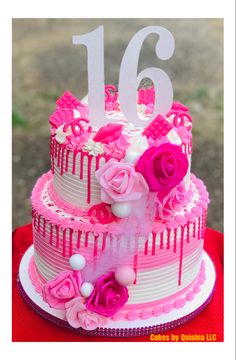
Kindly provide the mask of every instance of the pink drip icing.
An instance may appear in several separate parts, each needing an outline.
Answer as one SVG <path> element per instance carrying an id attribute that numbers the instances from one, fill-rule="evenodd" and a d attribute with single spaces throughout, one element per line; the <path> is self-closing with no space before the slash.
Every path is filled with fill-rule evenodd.
<path id="1" fill-rule="evenodd" d="M 71 257 L 73 252 L 73 229 L 70 229 L 69 240 L 69 257 Z"/>
<path id="2" fill-rule="evenodd" d="M 200 241 L 201 237 L 201 219 L 199 216 L 198 221 L 198 238 Z"/>
<path id="3" fill-rule="evenodd" d="M 197 236 L 196 235 L 196 222 L 194 222 L 193 227 L 193 237 Z"/>
<path id="4" fill-rule="evenodd" d="M 135 272 L 136 275 L 135 278 L 134 284 L 136 284 L 137 274 L 137 267 L 138 255 L 136 255 L 138 254 L 134 255 L 134 261 L 133 268 Z"/>
<path id="5" fill-rule="evenodd" d="M 82 181 L 83 177 L 83 168 L 84 158 L 84 154 L 85 153 L 81 152 L 80 159 L 80 178 Z"/>
<path id="6" fill-rule="evenodd" d="M 53 225 L 50 225 L 50 243 L 52 246 L 53 240 Z"/>
<path id="7" fill-rule="evenodd" d="M 63 232 L 63 257 L 66 257 L 66 230 L 68 229 L 64 229 Z"/>
<path id="8" fill-rule="evenodd" d="M 160 249 L 163 249 L 164 233 L 164 231 L 162 231 L 160 235 Z"/>
<path id="9" fill-rule="evenodd" d="M 156 240 L 156 236 L 155 232 L 152 232 L 152 255 L 155 255 L 155 250 Z"/>
<path id="10" fill-rule="evenodd" d="M 190 233 L 189 226 L 190 228 L 190 224 L 188 221 L 187 226 L 187 243 L 191 242 L 190 241 L 190 236 L 189 231 Z"/>
<path id="11" fill-rule="evenodd" d="M 175 228 L 174 231 L 174 252 L 178 251 L 177 250 L 177 228 Z"/>
<path id="12" fill-rule="evenodd" d="M 73 154 L 73 159 L 72 174 L 74 175 L 76 172 L 76 158 L 78 153 L 79 152 L 75 150 Z"/>
<path id="13" fill-rule="evenodd" d="M 203 214 L 202 225 L 202 230 L 203 234 L 202 238 L 204 239 L 205 235 L 205 230 L 207 218 L 207 213 L 206 210 Z"/>
<path id="14" fill-rule="evenodd" d="M 83 246 L 87 247 L 88 245 L 89 232 L 86 232 L 85 235 L 85 245 Z"/>
<path id="15" fill-rule="evenodd" d="M 54 139 L 54 157 L 56 160 L 57 156 L 57 149 L 59 145 Z"/>
<path id="16" fill-rule="evenodd" d="M 60 227 L 56 226 L 56 247 L 59 248 L 59 228 Z"/>
<path id="17" fill-rule="evenodd" d="M 171 230 L 169 229 L 167 229 L 167 249 L 170 249 L 170 238 Z"/>
<path id="18" fill-rule="evenodd" d="M 91 170 L 92 160 L 92 156 L 90 156 L 92 155 L 88 156 L 88 160 L 87 175 L 87 204 L 90 204 L 91 200 Z"/>
<path id="19" fill-rule="evenodd" d="M 81 235 L 82 233 L 79 229 L 78 231 L 77 244 L 77 248 L 80 248 Z"/>
<path id="20" fill-rule="evenodd" d="M 94 238 L 94 250 L 93 255 L 96 256 L 97 256 L 98 250 L 98 239 L 99 235 L 95 235 Z"/>
<path id="21" fill-rule="evenodd" d="M 38 218 L 38 225 L 37 230 L 40 234 L 40 223 L 41 215 L 39 215 Z"/>
<path id="22" fill-rule="evenodd" d="M 96 157 L 96 161 L 95 168 L 97 171 L 99 168 L 99 164 L 101 157 L 101 155 L 99 155 Z"/>
<path id="23" fill-rule="evenodd" d="M 57 159 L 57 166 L 60 167 L 60 161 L 61 147 L 59 143 L 58 148 L 57 152 L 58 150 Z"/>
<path id="24" fill-rule="evenodd" d="M 33 208 L 32 212 L 33 224 L 35 228 L 36 215 L 42 214 L 43 218 L 48 219 L 48 222 L 53 224 L 59 226 L 59 228 L 64 228 L 67 226 L 71 227 L 75 231 L 80 230 L 84 232 L 107 232 L 107 225 L 100 224 L 91 222 L 89 217 L 84 219 L 87 221 L 83 222 L 77 221 L 71 222 L 70 220 L 68 225 L 67 220 L 57 213 L 52 211 L 48 206 L 41 201 L 42 192 L 45 188 L 45 184 L 50 183 L 52 179 L 52 174 L 49 170 L 49 172 L 43 175 L 37 182 L 33 190 L 31 199 Z M 192 173 L 191 176 L 191 180 L 195 186 L 198 190 L 199 196 L 199 200 L 196 204 L 199 210 L 197 215 L 190 211 L 185 211 L 184 217 L 186 224 L 194 224 L 198 217 L 204 215 L 204 211 L 207 215 L 208 195 L 202 181 L 198 180 Z M 174 229 L 183 224 L 183 221 L 180 225 L 178 219 L 169 223 L 163 224 L 162 230 L 158 229 L 155 222 L 154 227 L 154 231 L 159 233 L 165 229 L 171 229 L 171 234 L 174 233 Z M 109 234 L 118 234 L 122 232 L 122 221 L 117 223 L 113 222 L 109 228 Z M 71 208 L 66 210 L 70 212 Z"/>
<path id="25" fill-rule="evenodd" d="M 70 152 L 67 148 L 66 153 L 66 161 L 65 168 L 65 172 L 68 172 L 69 160 L 69 156 Z"/>
<path id="26" fill-rule="evenodd" d="M 144 255 L 148 255 L 148 240 L 146 240 L 145 245 L 144 251 Z"/>
<path id="27" fill-rule="evenodd" d="M 43 237 L 47 236 L 46 235 L 46 220 L 44 217 L 43 231 Z"/>
<path id="28" fill-rule="evenodd" d="M 204 230 L 203 230 L 205 222 L 205 211 L 202 216 L 202 220 L 201 233 L 201 239 L 205 238 L 204 237 Z"/>
<path id="29" fill-rule="evenodd" d="M 103 252 L 106 246 L 106 241 L 107 233 L 103 233 L 102 247 L 102 250 Z"/>
<path id="30" fill-rule="evenodd" d="M 178 280 L 178 284 L 180 287 L 181 283 L 182 271 L 183 253 L 183 244 L 184 234 L 185 226 L 182 226 L 181 229 L 181 234 L 180 251 L 179 267 Z"/>
<path id="31" fill-rule="evenodd" d="M 62 148 L 61 157 L 61 164 L 60 175 L 63 175 L 64 171 L 64 154 L 66 149 L 64 145 Z"/>
<path id="32" fill-rule="evenodd" d="M 190 143 L 189 146 L 189 154 L 193 153 L 192 152 L 192 143 Z"/>

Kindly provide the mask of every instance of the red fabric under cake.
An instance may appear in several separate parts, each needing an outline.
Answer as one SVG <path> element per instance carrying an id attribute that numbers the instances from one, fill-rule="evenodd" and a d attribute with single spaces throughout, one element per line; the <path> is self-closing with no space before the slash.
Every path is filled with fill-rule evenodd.
<path id="1" fill-rule="evenodd" d="M 13 282 L 12 286 L 13 288 L 12 294 L 13 298 L 13 322 L 12 326 L 13 330 L 12 336 L 12 340 L 16 342 L 32 341 L 61 342 L 89 341 L 110 342 L 128 341 L 131 342 L 145 342 L 150 341 L 150 336 L 122 338 L 96 337 L 78 335 L 61 327 L 55 325 L 47 321 L 31 309 L 21 296 L 18 290 L 16 282 L 20 261 L 24 253 L 32 243 L 32 229 L 31 224 L 15 229 L 13 236 L 13 274 L 12 278 Z M 189 322 L 182 326 L 161 334 L 167 336 L 171 339 L 171 334 L 198 335 L 205 335 L 209 342 L 213 337 L 217 341 L 223 341 L 223 234 L 211 229 L 207 229 L 204 248 L 210 256 L 214 263 L 216 270 L 217 276 L 215 292 L 211 302 L 201 314 Z M 180 335 L 179 341 L 182 339 Z"/>

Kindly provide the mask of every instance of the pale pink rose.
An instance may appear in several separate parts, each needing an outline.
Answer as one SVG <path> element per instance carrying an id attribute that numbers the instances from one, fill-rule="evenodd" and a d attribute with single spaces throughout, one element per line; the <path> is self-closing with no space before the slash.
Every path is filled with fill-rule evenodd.
<path id="1" fill-rule="evenodd" d="M 172 218 L 176 213 L 178 211 L 186 205 L 186 189 L 183 181 L 178 186 L 173 189 L 168 193 L 162 192 L 164 193 L 159 193 L 156 198 L 157 210 L 157 217 L 163 220 Z"/>
<path id="2" fill-rule="evenodd" d="M 106 154 L 116 158 L 119 159 L 123 158 L 125 156 L 125 152 L 129 146 L 128 137 L 128 136 L 121 134 L 119 138 L 116 140 L 105 145 L 104 149 Z"/>
<path id="3" fill-rule="evenodd" d="M 98 314 L 86 309 L 85 302 L 85 298 L 79 297 L 78 297 L 65 304 L 66 310 L 66 319 L 70 325 L 74 328 L 79 328 L 81 327 L 86 330 L 93 330 L 97 328 L 98 327 L 105 325 L 107 323 L 107 319 L 104 317 Z"/>
<path id="4" fill-rule="evenodd" d="M 44 301 L 48 303 L 52 308 L 60 309 L 64 309 L 67 302 L 76 297 L 80 294 L 79 290 L 81 283 L 81 279 L 80 274 L 81 273 L 77 272 L 76 277 L 73 271 L 63 271 L 55 278 L 49 281 L 44 285 L 42 289 L 42 293 Z"/>
<path id="5" fill-rule="evenodd" d="M 148 187 L 146 182 L 144 178 L 140 173 L 136 172 L 133 164 L 129 164 L 121 162 L 115 159 L 110 159 L 107 163 L 95 172 L 95 176 L 101 187 L 101 197 L 102 201 L 109 204 L 113 204 L 115 202 L 123 202 L 137 200 L 144 196 L 148 191 Z"/>

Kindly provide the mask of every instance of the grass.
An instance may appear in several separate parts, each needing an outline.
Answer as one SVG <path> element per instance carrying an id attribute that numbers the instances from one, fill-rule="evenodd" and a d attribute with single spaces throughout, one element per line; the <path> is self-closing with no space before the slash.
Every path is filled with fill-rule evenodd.
<path id="1" fill-rule="evenodd" d="M 12 123 L 13 127 L 25 127 L 27 126 L 27 122 L 25 118 L 18 113 L 17 111 L 13 110 L 12 115 Z"/>

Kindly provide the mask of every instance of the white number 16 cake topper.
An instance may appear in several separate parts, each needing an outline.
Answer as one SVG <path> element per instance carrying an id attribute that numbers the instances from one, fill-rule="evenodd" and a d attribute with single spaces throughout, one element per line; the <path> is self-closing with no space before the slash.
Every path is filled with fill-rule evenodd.
<path id="1" fill-rule="evenodd" d="M 174 52 L 175 46 L 174 36 L 165 28 L 158 26 L 148 26 L 137 32 L 130 41 L 124 53 L 120 68 L 119 83 L 119 94 L 120 106 L 122 111 L 128 120 L 136 126 L 146 127 L 158 114 L 166 115 L 172 106 L 173 98 L 173 90 L 171 81 L 168 75 L 162 69 L 153 67 L 146 68 L 137 75 L 139 58 L 143 43 L 147 36 L 151 34 L 158 34 L 159 38 L 156 44 L 155 51 L 158 58 L 162 60 L 166 60 L 170 59 Z M 72 37 L 73 44 L 80 45 L 85 45 L 87 49 L 88 69 L 88 90 L 89 116 L 92 126 L 104 126 L 108 121 L 105 114 L 104 77 L 104 29 L 102 25 L 91 32 L 83 35 L 76 35 Z M 155 102 L 152 116 L 146 121 L 141 120 L 137 112 L 137 90 L 140 82 L 144 78 L 148 78 L 152 80 L 155 91 Z"/>

